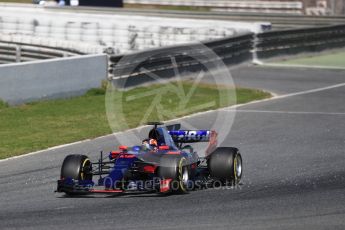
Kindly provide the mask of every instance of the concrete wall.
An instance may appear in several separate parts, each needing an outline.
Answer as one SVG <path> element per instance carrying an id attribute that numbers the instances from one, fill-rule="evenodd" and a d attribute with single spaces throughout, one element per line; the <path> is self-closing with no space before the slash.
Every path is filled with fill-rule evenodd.
<path id="1" fill-rule="evenodd" d="M 0 5 L 0 33 L 13 34 L 24 34 L 44 38 L 51 38 L 57 40 L 81 42 L 87 44 L 101 45 L 105 47 L 113 47 L 116 54 L 125 53 L 136 51 L 192 42 L 214 39 L 218 39 L 230 36 L 235 36 L 249 32 L 260 32 L 263 24 L 266 25 L 271 23 L 253 23 L 230 21 L 175 18 L 155 17 L 118 14 L 89 14 L 76 12 L 58 11 L 41 7 L 29 8 Z"/>
<path id="2" fill-rule="evenodd" d="M 61 50 L 61 52 L 75 51 L 87 54 L 96 54 L 103 53 L 105 47 L 100 45 L 96 45 L 74 41 L 70 41 L 63 39 L 57 39 L 45 37 L 39 37 L 25 34 L 21 34 L 1 33 L 0 31 L 0 41 L 2 42 L 15 43 L 28 44 L 36 46 L 48 47 L 54 49 Z"/>
<path id="3" fill-rule="evenodd" d="M 74 95 L 80 95 L 84 93 L 89 89 L 101 86 L 101 81 L 107 77 L 107 55 L 86 55 L 88 56 L 83 56 L 55 59 L 25 63 L 0 65 L 0 99 L 1 99 L 11 104 L 15 104 L 42 99 L 66 97 Z"/>

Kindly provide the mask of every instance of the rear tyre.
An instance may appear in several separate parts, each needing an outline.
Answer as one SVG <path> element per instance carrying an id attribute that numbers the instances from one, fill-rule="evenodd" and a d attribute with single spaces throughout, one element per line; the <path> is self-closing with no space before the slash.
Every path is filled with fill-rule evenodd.
<path id="1" fill-rule="evenodd" d="M 218 147 L 213 153 L 212 152 L 208 161 L 208 167 L 211 177 L 218 180 L 222 182 L 223 185 L 230 183 L 234 185 L 239 183 L 242 177 L 243 166 L 242 163 L 242 157 L 237 148 L 229 147 Z"/>
<path id="2" fill-rule="evenodd" d="M 87 156 L 83 155 L 68 155 L 64 160 L 62 165 L 61 172 L 61 178 L 69 178 L 77 180 L 92 180 L 91 166 L 91 162 Z"/>
<path id="3" fill-rule="evenodd" d="M 190 168 L 185 157 L 178 156 L 172 155 L 164 155 L 161 157 L 160 166 L 158 172 L 160 178 L 163 179 L 172 179 L 171 183 L 170 184 L 170 192 L 175 193 L 188 193 L 188 186 L 190 175 Z"/>

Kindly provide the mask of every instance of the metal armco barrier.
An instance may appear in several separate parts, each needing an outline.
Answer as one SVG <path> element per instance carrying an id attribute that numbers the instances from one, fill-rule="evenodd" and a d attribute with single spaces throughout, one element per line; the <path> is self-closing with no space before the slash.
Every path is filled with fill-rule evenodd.
<path id="1" fill-rule="evenodd" d="M 56 48 L 34 45 L 30 44 L 18 43 L 12 43 L 0 41 L 0 64 L 10 63 L 17 62 L 22 62 L 38 60 L 67 57 L 78 55 L 82 55 L 83 53 L 77 51 L 65 50 L 62 48 Z"/>
<path id="2" fill-rule="evenodd" d="M 307 52 L 315 52 L 327 49 L 341 47 L 345 47 L 345 25 L 337 25 L 333 26 L 279 31 L 272 31 L 259 34 L 250 34 L 203 43 L 204 45 L 218 55 L 218 58 L 223 61 L 226 65 L 233 65 L 260 59 L 270 58 L 279 56 L 292 55 Z M 203 68 L 203 64 L 213 62 L 207 58 L 207 51 L 196 44 L 183 45 L 140 52 L 134 54 L 123 56 L 110 56 L 111 67 L 109 72 L 113 73 L 112 79 L 117 86 L 123 88 L 130 87 L 157 80 L 149 73 L 154 73 L 161 78 L 170 78 L 175 75 L 174 68 L 177 68 L 180 73 L 184 71 L 197 71 Z"/>
<path id="3" fill-rule="evenodd" d="M 345 47 L 345 25 L 336 25 L 332 26 L 313 28 L 299 29 L 295 30 L 275 31 L 268 32 L 257 35 L 257 41 L 254 48 L 257 52 L 257 56 L 259 59 L 268 58 L 285 55 L 291 55 L 305 52 L 309 52 L 322 51 L 322 50 L 340 47 Z"/>
<path id="4" fill-rule="evenodd" d="M 215 54 L 217 59 L 222 61 L 229 66 L 251 60 L 252 56 L 251 52 L 253 45 L 253 34 L 247 34 L 241 36 L 213 41 L 202 43 L 204 44 L 190 44 L 140 52 L 123 56 L 110 56 L 111 68 L 110 70 L 113 74 L 112 78 L 117 86 L 121 88 L 130 87 L 157 80 L 148 73 L 153 73 L 161 78 L 170 78 L 175 76 L 175 72 L 177 69 L 179 73 L 199 71 L 203 69 L 205 64 L 215 61 L 209 58 Z M 208 52 L 212 52 L 211 56 Z"/>

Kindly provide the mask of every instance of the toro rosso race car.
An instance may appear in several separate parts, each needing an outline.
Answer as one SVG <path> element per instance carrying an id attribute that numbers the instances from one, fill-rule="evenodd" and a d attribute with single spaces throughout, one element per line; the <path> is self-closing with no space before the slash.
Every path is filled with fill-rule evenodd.
<path id="1" fill-rule="evenodd" d="M 192 190 L 215 186 L 232 185 L 238 184 L 242 176 L 242 159 L 238 149 L 233 147 L 216 147 L 217 143 L 217 132 L 208 130 L 180 130 L 181 125 L 177 124 L 164 127 L 162 123 L 156 122 L 149 122 L 153 127 L 148 134 L 148 138 L 143 140 L 139 145 L 131 147 L 123 146 L 119 146 L 119 150 L 111 152 L 105 156 L 101 151 L 99 160 L 93 163 L 86 155 L 69 155 L 64 159 L 61 170 L 61 176 L 57 183 L 57 192 L 62 192 L 68 195 L 83 195 L 97 193 L 131 193 L 146 192 L 169 193 L 186 193 Z M 193 149 L 191 144 L 196 142 L 208 142 L 204 157 L 200 157 Z"/>

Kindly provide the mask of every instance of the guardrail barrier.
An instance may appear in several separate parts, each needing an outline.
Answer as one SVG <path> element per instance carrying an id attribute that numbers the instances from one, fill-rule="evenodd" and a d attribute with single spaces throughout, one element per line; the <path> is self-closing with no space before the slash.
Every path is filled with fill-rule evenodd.
<path id="1" fill-rule="evenodd" d="M 226 65 L 232 65 L 251 60 L 252 56 L 251 52 L 253 45 L 253 34 L 250 33 L 236 37 L 223 39 L 202 43 L 189 44 L 152 50 L 145 51 L 127 55 L 113 56 L 110 57 L 111 67 L 110 71 L 113 73 L 112 79 L 120 88 L 124 88 L 142 84 L 151 81 L 157 80 L 149 73 L 153 73 L 162 78 L 170 78 L 176 75 L 176 69 L 181 73 L 201 70 L 206 63 L 211 63 L 216 60 L 211 60 L 209 56 L 214 57 L 216 53 L 216 58 L 223 61 Z M 210 56 L 208 52 L 213 52 Z"/>
<path id="2" fill-rule="evenodd" d="M 65 50 L 61 48 L 56 48 L 40 46 L 30 44 L 18 43 L 12 43 L 0 41 L 0 64 L 3 64 L 17 62 L 22 62 L 38 60 L 67 57 L 85 54 L 80 52 L 76 51 Z"/>
<path id="3" fill-rule="evenodd" d="M 203 43 L 203 45 L 218 55 L 219 59 L 228 65 L 238 64 L 249 61 L 253 61 L 280 56 L 291 55 L 307 52 L 316 52 L 321 50 L 341 47 L 345 47 L 345 25 L 338 25 L 322 27 L 278 31 L 273 31 L 257 34 L 248 34 L 235 37 L 217 40 Z M 197 44 L 189 44 L 185 45 L 145 51 L 123 56 L 110 56 L 112 78 L 117 86 L 124 88 L 142 84 L 151 81 L 155 81 L 154 76 L 147 73 L 154 73 L 160 77 L 167 78 L 173 77 L 175 73 L 173 68 L 177 68 L 180 73 L 186 70 L 193 71 L 202 69 L 202 62 L 210 62 L 213 60 L 204 60 L 201 58 L 206 56 L 207 49 L 202 48 Z"/>
<path id="4" fill-rule="evenodd" d="M 260 34 L 257 35 L 257 40 L 254 48 L 257 53 L 257 57 L 260 59 L 274 57 L 284 55 L 291 55 L 306 52 L 312 52 L 321 51 L 325 49 L 329 49 L 334 48 L 341 47 L 345 46 L 345 25 L 337 25 L 333 26 L 330 26 L 314 28 L 296 29 L 292 30 L 278 31 L 272 31 Z"/>

